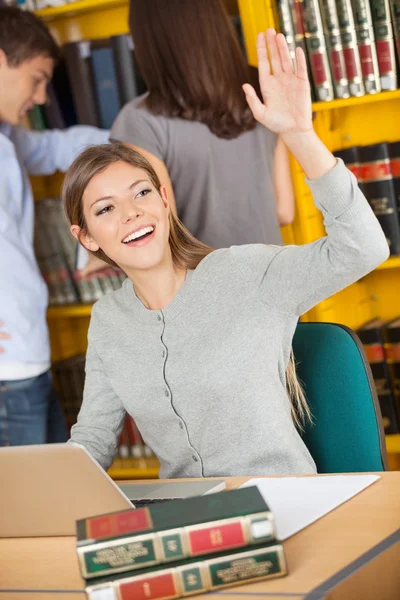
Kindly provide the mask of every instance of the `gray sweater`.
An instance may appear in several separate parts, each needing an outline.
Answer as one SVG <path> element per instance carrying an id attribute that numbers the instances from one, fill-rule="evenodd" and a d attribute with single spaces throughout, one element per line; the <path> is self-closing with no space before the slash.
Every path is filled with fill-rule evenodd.
<path id="1" fill-rule="evenodd" d="M 72 441 L 83 445 L 107 469 L 113 460 L 125 413 L 133 415 L 145 441 L 154 451 L 161 463 L 160 477 L 183 477 L 298 474 L 315 472 L 315 464 L 291 419 L 290 402 L 286 392 L 285 373 L 298 317 L 319 302 L 364 276 L 388 258 L 388 248 L 383 232 L 352 175 L 339 159 L 338 165 L 320 179 L 308 182 L 316 204 L 323 213 L 327 237 L 303 246 L 246 245 L 217 250 L 204 258 L 194 271 L 189 271 L 186 280 L 170 304 L 164 310 L 147 310 L 135 295 L 132 283 L 127 279 L 121 290 L 107 295 L 94 305 L 89 334 L 84 399 L 77 423 L 72 429 Z"/>

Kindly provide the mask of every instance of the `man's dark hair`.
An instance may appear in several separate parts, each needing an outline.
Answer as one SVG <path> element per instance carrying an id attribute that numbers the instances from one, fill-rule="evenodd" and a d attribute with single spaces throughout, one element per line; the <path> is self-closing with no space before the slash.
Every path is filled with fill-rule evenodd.
<path id="1" fill-rule="evenodd" d="M 15 7 L 0 7 L 0 48 L 6 55 L 9 66 L 16 67 L 22 63 L 38 56 L 45 56 L 58 61 L 60 54 L 59 48 L 44 23 L 35 15 L 31 12 L 21 10 Z"/>

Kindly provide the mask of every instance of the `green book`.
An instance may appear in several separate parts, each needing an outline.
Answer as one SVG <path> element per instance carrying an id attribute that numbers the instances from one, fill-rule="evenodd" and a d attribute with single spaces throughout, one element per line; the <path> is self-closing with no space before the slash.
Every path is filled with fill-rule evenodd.
<path id="1" fill-rule="evenodd" d="M 30 122 L 32 129 L 36 131 L 42 131 L 47 129 L 46 122 L 42 111 L 40 106 L 36 105 L 28 112 L 28 118 Z"/>
<path id="2" fill-rule="evenodd" d="M 152 505 L 142 509 L 125 511 L 83 520 L 78 523 L 78 555 L 82 576 L 87 579 L 135 569 L 139 569 L 215 553 L 226 553 L 236 549 L 274 541 L 276 537 L 273 516 L 256 486 L 211 495 L 171 501 L 167 503 Z"/>
<path id="3" fill-rule="evenodd" d="M 250 549 L 234 551 L 224 555 L 215 555 L 207 556 L 204 560 L 190 559 L 176 563 L 171 567 L 164 566 L 141 570 L 94 580 L 85 588 L 89 600 L 96 600 L 104 598 L 111 600 L 153 600 L 172 599 L 209 591 L 215 591 L 228 587 L 286 575 L 287 569 L 283 546 L 278 543 L 271 545 L 258 546 Z"/>

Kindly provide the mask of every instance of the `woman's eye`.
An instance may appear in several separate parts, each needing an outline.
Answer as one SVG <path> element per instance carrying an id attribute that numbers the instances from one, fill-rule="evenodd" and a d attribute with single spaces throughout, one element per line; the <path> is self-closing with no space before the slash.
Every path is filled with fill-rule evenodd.
<path id="1" fill-rule="evenodd" d="M 110 211 L 112 208 L 112 206 L 106 206 L 97 212 L 96 215 L 97 216 L 110 212 Z"/>
<path id="2" fill-rule="evenodd" d="M 136 197 L 139 198 L 146 196 L 147 194 L 151 192 L 151 189 L 145 188 L 147 189 L 142 190 L 138 193 Z"/>

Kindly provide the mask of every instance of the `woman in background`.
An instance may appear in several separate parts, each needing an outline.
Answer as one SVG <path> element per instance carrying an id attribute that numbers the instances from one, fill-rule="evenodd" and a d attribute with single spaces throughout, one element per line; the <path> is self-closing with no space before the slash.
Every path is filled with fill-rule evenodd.
<path id="1" fill-rule="evenodd" d="M 250 80 L 250 70 L 221 0 L 168 0 L 130 0 L 130 29 L 135 45 L 135 52 L 141 73 L 149 90 L 148 94 L 129 103 L 122 109 L 112 129 L 111 140 L 129 143 L 149 160 L 168 191 L 170 203 L 176 203 L 177 213 L 182 222 L 197 239 L 215 248 L 251 243 L 283 244 L 279 226 L 290 223 L 294 217 L 294 199 L 287 151 L 276 134 L 257 123 L 248 106 L 241 86 Z"/>

